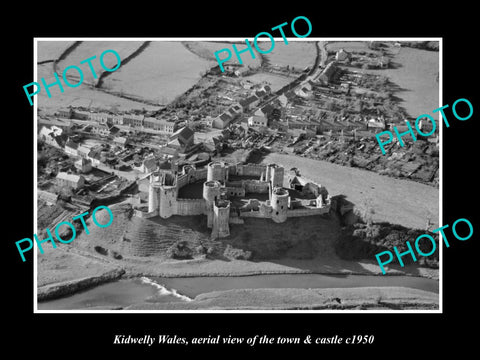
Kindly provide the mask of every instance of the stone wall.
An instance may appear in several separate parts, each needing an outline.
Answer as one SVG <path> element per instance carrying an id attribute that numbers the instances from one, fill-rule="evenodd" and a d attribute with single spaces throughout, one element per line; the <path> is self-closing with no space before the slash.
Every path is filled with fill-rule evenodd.
<path id="1" fill-rule="evenodd" d="M 242 187 L 233 187 L 227 186 L 225 189 L 226 194 L 230 197 L 231 196 L 244 197 L 245 195 L 245 189 Z"/>
<path id="2" fill-rule="evenodd" d="M 203 168 L 201 169 L 197 169 L 194 174 L 196 180 L 205 179 L 207 178 L 207 168 Z"/>
<path id="3" fill-rule="evenodd" d="M 257 180 L 245 180 L 244 182 L 245 192 L 248 193 L 268 193 L 269 191 L 269 184 L 270 183 Z"/>
<path id="4" fill-rule="evenodd" d="M 257 176 L 260 178 L 261 174 L 265 172 L 266 168 L 266 166 L 265 165 L 253 164 L 237 164 L 236 168 L 237 168 L 236 174 L 242 176 Z"/>
<path id="5" fill-rule="evenodd" d="M 177 178 L 177 185 L 178 189 L 179 189 L 188 184 L 188 181 L 189 175 L 187 174 L 183 175 L 178 175 Z"/>
<path id="6" fill-rule="evenodd" d="M 312 216 L 319 215 L 328 213 L 329 211 L 329 207 L 324 207 L 322 208 L 301 209 L 288 209 L 287 212 L 287 217 L 293 217 Z"/>
<path id="7" fill-rule="evenodd" d="M 190 179 L 194 179 L 190 182 L 192 182 L 199 180 L 206 179 L 207 177 L 207 169 L 200 169 L 192 171 L 191 171 L 187 174 L 178 175 L 177 178 L 177 185 L 178 189 L 179 189 L 188 184 L 190 181 Z"/>
<path id="8" fill-rule="evenodd" d="M 151 212 L 144 212 L 140 210 L 136 209 L 134 209 L 134 216 L 136 216 L 140 218 L 149 218 L 153 217 L 158 216 L 158 210 Z"/>
<path id="9" fill-rule="evenodd" d="M 177 215 L 199 215 L 204 214 L 206 210 L 205 207 L 205 200 L 203 199 L 177 199 Z"/>

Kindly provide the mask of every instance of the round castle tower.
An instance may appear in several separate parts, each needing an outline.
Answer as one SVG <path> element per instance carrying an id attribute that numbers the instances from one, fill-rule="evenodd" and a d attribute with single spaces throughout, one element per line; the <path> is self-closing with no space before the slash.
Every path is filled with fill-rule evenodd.
<path id="1" fill-rule="evenodd" d="M 164 173 L 162 179 L 161 184 L 159 188 L 159 216 L 163 218 L 168 218 L 175 214 L 176 208 L 177 195 L 176 176 L 171 173 Z"/>
<path id="2" fill-rule="evenodd" d="M 207 181 L 218 181 L 222 183 L 223 185 L 228 179 L 229 169 L 223 163 L 219 162 L 212 162 L 208 164 L 207 169 Z"/>
<path id="3" fill-rule="evenodd" d="M 177 190 L 176 186 L 161 185 L 159 191 L 159 216 L 163 218 L 168 218 L 175 214 L 176 203 L 177 195 Z"/>
<path id="4" fill-rule="evenodd" d="M 220 190 L 221 186 L 220 182 L 216 181 L 206 181 L 203 186 L 203 197 L 206 203 L 207 225 L 208 228 L 211 228 L 213 225 L 213 214 L 214 212 L 213 207 L 215 202 L 220 196 Z"/>
<path id="5" fill-rule="evenodd" d="M 159 180 L 159 177 L 152 174 L 149 178 L 149 190 L 148 211 L 149 213 L 156 212 L 158 212 L 159 198 L 159 196 L 161 184 Z"/>
<path id="6" fill-rule="evenodd" d="M 288 190 L 284 189 L 280 187 L 276 187 L 272 190 L 271 197 L 271 201 L 270 201 L 272 208 L 272 220 L 278 223 L 286 222 L 287 218 L 287 214 L 289 194 Z"/>
<path id="7" fill-rule="evenodd" d="M 221 238 L 226 237 L 230 235 L 229 228 L 230 206 L 230 201 L 226 200 L 217 200 L 213 206 L 213 221 L 212 238 Z"/>

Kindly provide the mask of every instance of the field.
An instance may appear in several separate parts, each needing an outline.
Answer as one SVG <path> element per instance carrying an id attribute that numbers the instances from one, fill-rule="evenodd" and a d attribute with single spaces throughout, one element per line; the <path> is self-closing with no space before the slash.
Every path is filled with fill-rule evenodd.
<path id="1" fill-rule="evenodd" d="M 306 67 L 310 67 L 314 65 L 317 52 L 315 42 L 294 41 L 290 40 L 287 46 L 281 38 L 275 41 L 275 47 L 270 53 L 265 55 L 271 66 L 283 67 L 287 66 L 297 69 L 303 69 Z M 267 44 L 261 45 L 260 40 L 258 43 L 262 49 L 268 50 L 270 46 L 270 41 L 267 41 Z"/>
<path id="2" fill-rule="evenodd" d="M 48 113 L 52 113 L 61 107 L 72 106 L 81 106 L 89 108 L 100 108 L 112 111 L 124 111 L 135 109 L 158 110 L 160 105 L 166 104 L 195 84 L 203 73 L 215 63 L 199 57 L 190 52 L 179 42 L 152 42 L 129 62 L 125 62 L 126 58 L 137 50 L 144 43 L 137 41 L 88 41 L 82 43 L 57 64 L 57 73 L 61 74 L 64 68 L 71 65 L 76 65 L 83 69 L 84 81 L 79 87 L 71 88 L 65 85 L 63 94 L 57 85 L 50 88 L 51 98 L 48 97 L 44 89 L 37 95 L 39 106 Z M 91 84 L 94 79 L 87 64 L 80 65 L 80 61 L 84 60 L 94 55 L 98 57 L 91 62 L 98 76 L 103 72 L 98 60 L 101 53 L 108 49 L 112 49 L 118 52 L 122 60 L 122 66 L 105 78 L 101 89 L 94 88 Z M 42 59 L 56 58 L 73 42 L 39 42 L 38 51 Z M 37 65 L 38 79 L 44 78 L 47 84 L 54 83 L 53 62 L 41 65 Z M 104 58 L 106 66 L 111 68 L 115 66 L 117 60 L 113 54 L 107 54 Z M 76 75 L 76 71 L 72 70 L 68 75 Z"/>
<path id="3" fill-rule="evenodd" d="M 430 114 L 436 119 L 438 119 L 438 113 L 431 114 L 431 111 L 439 107 L 439 84 L 438 80 L 439 72 L 439 51 L 430 51 L 408 47 L 394 47 L 392 43 L 387 43 L 386 53 L 391 57 L 392 67 L 387 69 L 381 69 L 357 70 L 366 73 L 386 76 L 393 83 L 399 87 L 399 91 L 395 95 L 402 100 L 400 104 L 402 106 L 413 119 L 422 114 Z M 340 42 L 330 42 L 326 45 L 327 51 L 337 51 L 342 48 L 348 52 L 365 52 L 380 55 L 380 52 L 368 48 L 368 41 L 360 41 L 354 42 L 342 41 Z"/>
<path id="4" fill-rule="evenodd" d="M 149 46 L 138 56 L 134 58 L 124 67 L 114 72 L 105 80 L 104 88 L 110 89 L 135 96 L 143 98 L 155 103 L 164 104 L 171 102 L 174 98 L 187 90 L 196 83 L 204 72 L 214 65 L 212 61 L 207 61 L 193 54 L 189 51 L 179 42 L 167 42 L 160 41 L 156 42 L 151 42 Z"/>
<path id="5" fill-rule="evenodd" d="M 214 55 L 215 52 L 225 48 L 229 49 L 231 51 L 232 55 L 231 59 L 224 63 L 225 65 L 230 64 L 239 64 L 239 63 L 232 46 L 232 43 L 224 42 L 210 41 L 190 42 L 184 41 L 190 51 L 203 58 L 217 62 L 217 61 Z M 248 51 L 240 55 L 244 66 L 258 67 L 262 64 L 257 52 L 254 60 L 251 55 Z M 236 46 L 239 52 L 247 48 L 245 43 L 241 44 L 240 45 L 241 41 L 236 41 Z M 220 59 L 224 59 L 228 54 L 226 51 L 218 54 Z"/>
<path id="6" fill-rule="evenodd" d="M 66 49 L 74 43 L 74 41 L 41 41 L 39 40 L 37 44 L 37 62 L 41 62 L 49 60 L 54 60 L 58 58 Z"/>
<path id="7" fill-rule="evenodd" d="M 348 52 L 363 52 L 375 54 L 379 54 L 381 52 L 369 49 L 368 45 L 368 41 L 335 41 L 331 42 L 329 41 L 326 46 L 326 50 L 335 52 L 341 49 L 343 49 Z"/>
<path id="8" fill-rule="evenodd" d="M 438 120 L 440 114 L 431 112 L 440 106 L 439 101 L 439 83 L 437 79 L 439 72 L 439 52 L 405 47 L 401 47 L 391 61 L 397 64 L 397 68 L 381 70 L 367 70 L 368 73 L 383 75 L 387 76 L 390 80 L 402 89 L 396 95 L 403 100 L 400 105 L 404 107 L 409 115 L 413 118 L 415 118 L 422 114 L 429 114 Z"/>
<path id="9" fill-rule="evenodd" d="M 255 74 L 243 77 L 243 79 L 248 80 L 254 83 L 261 83 L 266 82 L 271 88 L 273 93 L 277 91 L 289 83 L 294 80 L 294 77 L 290 77 L 278 75 L 272 73 L 260 72 Z"/>
<path id="10" fill-rule="evenodd" d="M 100 64 L 100 55 L 106 50 L 114 50 L 119 54 L 122 61 L 126 58 L 141 46 L 143 42 L 139 41 L 87 41 L 82 43 L 66 56 L 66 58 L 57 64 L 57 73 L 62 74 L 64 69 L 72 64 L 78 66 L 83 70 L 84 78 L 84 83 L 92 84 L 96 82 L 90 69 L 88 64 L 80 64 L 80 62 L 95 55 L 97 57 L 91 62 L 96 74 L 98 76 L 105 71 Z M 113 68 L 117 65 L 117 60 L 114 54 L 109 53 L 104 56 L 103 60 L 106 67 Z M 67 73 L 69 74 L 77 76 L 77 72 L 75 70 L 71 70 Z M 118 72 L 122 71 L 122 68 L 115 71 Z"/>
<path id="11" fill-rule="evenodd" d="M 72 106 L 77 107 L 82 106 L 88 108 L 99 108 L 111 111 L 127 111 L 133 109 L 140 109 L 144 108 L 148 110 L 158 110 L 159 106 L 153 106 L 140 102 L 134 101 L 109 94 L 84 84 L 75 88 L 64 86 L 64 91 L 62 94 L 57 85 L 50 88 L 51 98 L 49 98 L 43 89 L 37 96 L 39 108 L 44 109 L 46 113 L 53 113 L 62 107 Z M 45 78 L 46 83 L 49 84 L 54 82 L 52 62 L 41 65 L 37 65 L 38 73 L 38 82 L 41 78 Z M 28 105 L 28 99 L 25 100 Z"/>

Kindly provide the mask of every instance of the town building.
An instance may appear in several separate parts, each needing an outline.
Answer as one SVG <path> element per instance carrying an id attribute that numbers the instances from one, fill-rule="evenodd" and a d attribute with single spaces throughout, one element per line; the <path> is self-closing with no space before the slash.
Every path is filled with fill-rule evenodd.
<path id="1" fill-rule="evenodd" d="M 83 158 L 87 158 L 88 156 L 89 151 L 90 153 L 90 148 L 80 145 L 79 145 L 77 149 L 77 155 Z"/>
<path id="2" fill-rule="evenodd" d="M 127 137 L 118 136 L 114 138 L 113 141 L 115 144 L 123 148 L 124 148 L 128 145 L 129 141 L 129 138 Z"/>
<path id="3" fill-rule="evenodd" d="M 238 104 L 234 104 L 228 109 L 228 113 L 233 117 L 239 116 L 242 112 L 242 107 Z"/>
<path id="4" fill-rule="evenodd" d="M 335 75 L 336 70 L 335 61 L 331 61 L 325 68 L 316 79 L 317 80 L 323 85 L 328 85 L 332 80 L 334 75 Z"/>
<path id="5" fill-rule="evenodd" d="M 57 183 L 63 186 L 70 187 L 74 189 L 78 189 L 83 187 L 85 182 L 85 178 L 81 175 L 70 174 L 63 172 L 59 172 L 56 177 Z"/>
<path id="6" fill-rule="evenodd" d="M 111 135 L 113 135 L 120 130 L 116 127 L 107 123 L 108 124 L 104 124 L 101 123 L 94 125 L 91 126 L 92 132 L 92 133 L 97 134 L 104 137 Z"/>
<path id="7" fill-rule="evenodd" d="M 46 202 L 48 206 L 49 205 L 54 205 L 57 203 L 59 196 L 60 195 L 56 194 L 42 190 L 38 189 L 40 190 L 37 190 L 37 198 Z"/>
<path id="8" fill-rule="evenodd" d="M 140 171 L 144 173 L 150 173 L 156 170 L 157 170 L 158 166 L 157 161 L 154 156 L 149 156 L 143 160 L 140 164 L 139 166 L 133 166 L 134 169 Z"/>
<path id="9" fill-rule="evenodd" d="M 79 147 L 78 143 L 77 143 L 73 141 L 69 138 L 65 144 L 64 149 L 66 153 L 71 155 L 76 156 L 78 155 L 78 147 Z"/>
<path id="10" fill-rule="evenodd" d="M 149 129 L 154 130 L 165 133 L 170 133 L 170 134 L 174 132 L 174 126 L 175 126 L 173 122 L 169 122 L 165 120 L 161 119 L 157 119 L 152 117 L 148 117 L 143 119 L 143 127 Z"/>
<path id="11" fill-rule="evenodd" d="M 67 137 L 63 134 L 63 130 L 60 128 L 56 126 L 52 126 L 49 128 L 43 125 L 38 135 L 38 138 L 43 141 L 47 144 L 53 146 L 57 148 L 63 148 L 64 145 L 67 140 Z"/>
<path id="12" fill-rule="evenodd" d="M 89 153 L 87 158 L 91 160 L 93 166 L 97 166 L 100 165 L 101 161 L 101 149 L 95 148 L 96 149 L 91 149 Z"/>
<path id="13" fill-rule="evenodd" d="M 123 125 L 123 115 L 113 115 L 112 117 L 112 121 L 113 125 Z"/>
<path id="14" fill-rule="evenodd" d="M 239 103 L 243 110 L 243 112 L 246 112 L 258 105 L 258 104 L 260 100 L 256 95 L 252 95 L 244 99 L 239 101 Z"/>
<path id="15" fill-rule="evenodd" d="M 125 114 L 123 116 L 123 125 L 127 125 L 132 127 L 136 127 L 139 128 L 143 126 L 144 116 L 145 115 Z"/>
<path id="16" fill-rule="evenodd" d="M 294 90 L 294 92 L 296 95 L 301 97 L 306 98 L 310 97 L 312 95 L 311 90 L 312 92 L 312 86 L 309 84 L 311 83 L 307 83 L 300 86 Z"/>
<path id="17" fill-rule="evenodd" d="M 57 112 L 57 114 L 56 114 L 58 117 L 70 119 L 72 117 L 73 113 L 73 112 L 72 108 L 60 108 Z"/>
<path id="18" fill-rule="evenodd" d="M 94 113 L 90 113 L 90 120 L 94 121 L 98 123 L 105 124 L 107 123 L 108 115 L 107 113 L 99 112 L 101 113 L 92 112 Z"/>
<path id="19" fill-rule="evenodd" d="M 288 98 L 284 95 L 286 94 L 281 94 L 283 95 L 280 95 L 277 99 L 280 103 L 282 107 L 286 107 L 288 103 Z"/>
<path id="20" fill-rule="evenodd" d="M 253 127 L 266 127 L 268 123 L 267 117 L 263 116 L 254 115 L 250 117 L 247 119 L 248 126 Z"/>
<path id="21" fill-rule="evenodd" d="M 350 58 L 350 53 L 346 52 L 343 48 L 337 51 L 335 56 L 335 60 L 340 61 L 344 61 Z"/>
<path id="22" fill-rule="evenodd" d="M 184 126 L 172 134 L 169 139 L 168 146 L 182 151 L 183 152 L 187 151 L 194 143 L 194 131 L 190 128 L 188 126 Z"/>
<path id="23" fill-rule="evenodd" d="M 74 163 L 75 168 L 82 173 L 87 173 L 91 171 L 92 169 L 92 161 L 89 159 L 85 158 L 81 158 Z"/>
<path id="24" fill-rule="evenodd" d="M 161 146 L 158 150 L 159 154 L 163 156 L 164 158 L 169 159 L 178 157 L 179 151 L 179 150 L 173 147 L 167 146 Z"/>
<path id="25" fill-rule="evenodd" d="M 215 128 L 220 129 L 224 129 L 231 123 L 233 119 L 232 116 L 229 115 L 228 112 L 225 112 L 213 119 L 212 123 L 212 127 Z"/>
<path id="26" fill-rule="evenodd" d="M 80 120 L 89 120 L 91 115 L 89 112 L 75 109 L 73 112 L 72 117 L 72 118 Z"/>
<path id="27" fill-rule="evenodd" d="M 386 126 L 384 121 L 378 120 L 379 119 L 374 119 L 372 118 L 366 122 L 366 128 L 369 129 L 373 129 L 384 130 Z"/>

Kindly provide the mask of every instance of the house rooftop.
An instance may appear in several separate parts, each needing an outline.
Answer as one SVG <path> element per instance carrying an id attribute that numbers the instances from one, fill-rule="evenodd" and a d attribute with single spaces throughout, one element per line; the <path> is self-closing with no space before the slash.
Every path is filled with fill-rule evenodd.
<path id="1" fill-rule="evenodd" d="M 183 138 L 187 138 L 187 139 L 193 136 L 194 136 L 194 131 L 190 128 L 188 126 L 184 126 L 176 131 L 170 136 L 170 140 L 172 140 L 176 138 L 181 135 Z"/>
<path id="2" fill-rule="evenodd" d="M 230 121 L 232 119 L 228 113 L 225 112 L 220 115 L 220 119 L 224 121 Z"/>
<path id="3" fill-rule="evenodd" d="M 63 172 L 59 172 L 56 177 L 58 179 L 67 180 L 73 182 L 78 183 L 83 176 L 80 175 L 70 174 Z"/>
<path id="4" fill-rule="evenodd" d="M 253 95 L 249 97 L 240 101 L 240 105 L 245 106 L 247 106 L 252 103 L 258 100 L 258 97 L 254 95 Z"/>
<path id="5" fill-rule="evenodd" d="M 68 147 L 74 149 L 78 149 L 79 145 L 79 144 L 69 139 L 68 139 L 67 143 L 66 141 L 65 147 Z"/>
<path id="6" fill-rule="evenodd" d="M 122 137 L 118 136 L 113 139 L 113 141 L 119 144 L 124 145 L 127 143 L 128 139 L 126 137 Z"/>
<path id="7" fill-rule="evenodd" d="M 171 123 L 163 119 L 159 119 L 152 117 L 145 117 L 144 120 L 144 122 L 147 122 L 161 124 L 166 125 Z"/>

